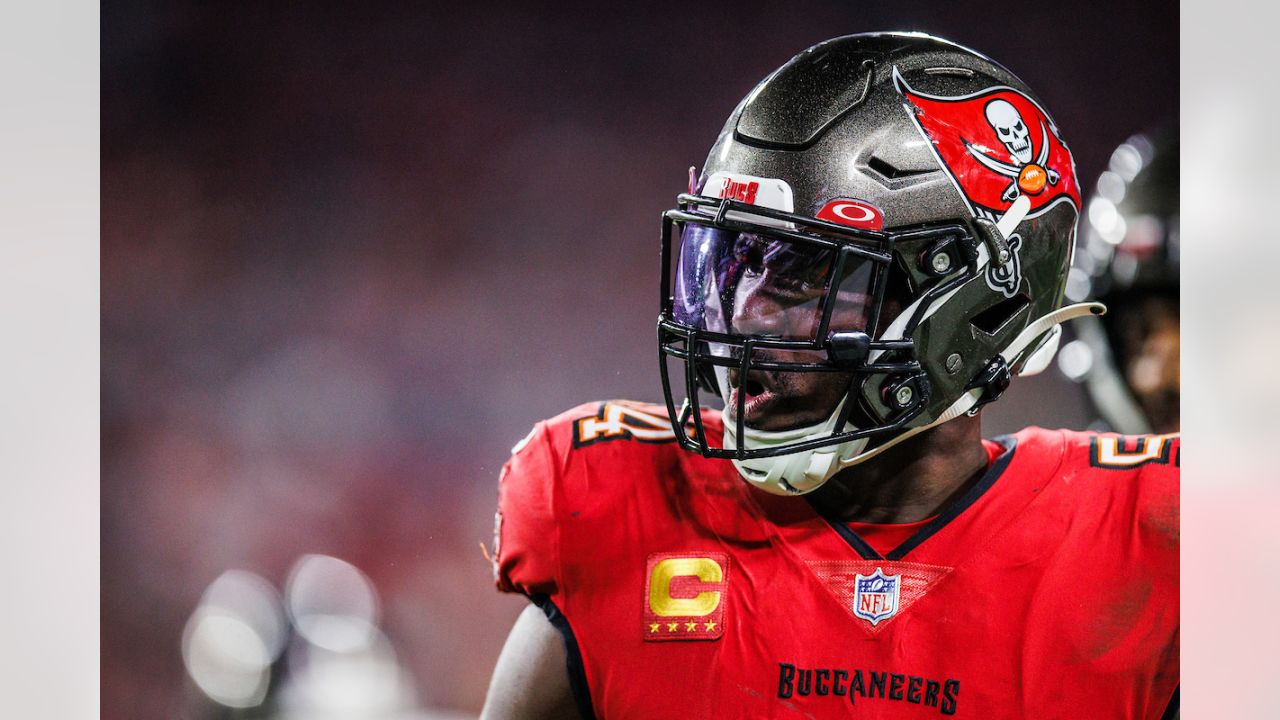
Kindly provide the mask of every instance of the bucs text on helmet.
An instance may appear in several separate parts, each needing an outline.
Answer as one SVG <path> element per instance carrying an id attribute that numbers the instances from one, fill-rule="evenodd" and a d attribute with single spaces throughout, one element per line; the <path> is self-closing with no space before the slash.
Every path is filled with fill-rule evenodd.
<path id="1" fill-rule="evenodd" d="M 807 49 L 760 82 L 730 115 L 699 176 L 663 217 L 663 271 L 658 332 L 664 393 L 675 433 L 684 447 L 710 457 L 731 459 L 745 479 L 770 493 L 809 493 L 839 471 L 931 427 L 970 412 L 999 396 L 1013 374 L 1039 372 L 1056 351 L 1061 321 L 1105 310 L 1099 303 L 1061 307 L 1080 203 L 1073 159 L 1050 116 L 1021 81 L 990 59 L 953 43 L 918 33 L 879 33 L 840 37 Z M 724 441 L 718 448 L 702 426 L 703 393 L 723 401 Z"/>

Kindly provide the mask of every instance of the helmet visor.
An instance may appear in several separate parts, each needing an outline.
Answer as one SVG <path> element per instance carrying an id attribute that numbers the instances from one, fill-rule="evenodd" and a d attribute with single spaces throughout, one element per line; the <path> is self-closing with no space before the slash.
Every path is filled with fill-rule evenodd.
<path id="1" fill-rule="evenodd" d="M 679 234 L 672 302 L 672 320 L 687 328 L 738 337 L 821 343 L 830 332 L 867 330 L 872 304 L 873 261 L 840 252 L 835 246 L 771 234 L 767 229 L 736 230 L 690 222 L 672 224 L 672 232 Z"/>

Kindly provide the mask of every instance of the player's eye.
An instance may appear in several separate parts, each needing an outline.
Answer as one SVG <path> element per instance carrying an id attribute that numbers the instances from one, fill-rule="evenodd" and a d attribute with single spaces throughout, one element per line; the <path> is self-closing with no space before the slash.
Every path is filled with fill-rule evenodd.
<path id="1" fill-rule="evenodd" d="M 734 249 L 734 258 L 742 264 L 748 274 L 759 275 L 763 273 L 765 256 L 765 241 L 757 236 L 745 233 L 740 235 L 735 242 Z"/>
<path id="2" fill-rule="evenodd" d="M 796 289 L 813 290 L 825 287 L 831 268 L 831 255 L 830 251 L 798 246 L 788 243 L 774 243 L 765 254 L 765 264 L 775 278 L 775 282 L 784 287 Z"/>
<path id="3" fill-rule="evenodd" d="M 831 269 L 831 252 L 823 249 L 813 249 L 782 241 L 770 240 L 754 234 L 743 233 L 736 239 L 734 247 L 734 259 L 742 265 L 745 275 L 760 276 L 768 273 L 769 283 L 781 289 L 794 290 L 811 290 L 824 288 Z"/>

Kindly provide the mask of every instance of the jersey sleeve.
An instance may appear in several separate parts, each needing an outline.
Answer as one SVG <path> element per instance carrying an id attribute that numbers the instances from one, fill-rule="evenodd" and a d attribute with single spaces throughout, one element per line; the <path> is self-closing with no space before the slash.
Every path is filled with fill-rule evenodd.
<path id="1" fill-rule="evenodd" d="M 1161 440 L 1164 444 L 1156 454 L 1159 461 L 1146 464 L 1143 468 L 1145 474 L 1160 478 L 1177 480 L 1180 473 L 1181 458 L 1180 433 L 1160 436 L 1153 436 L 1153 440 Z"/>
<path id="2" fill-rule="evenodd" d="M 1140 519 L 1140 527 L 1145 538 L 1170 552 L 1173 576 L 1176 580 L 1178 556 L 1180 545 L 1180 463 L 1181 459 L 1180 434 L 1148 437 L 1148 443 L 1163 442 L 1164 446 L 1155 455 L 1156 461 L 1148 462 L 1141 467 L 1139 481 L 1145 493 L 1144 511 Z"/>
<path id="3" fill-rule="evenodd" d="M 495 580 L 498 590 L 529 595 L 556 595 L 560 585 L 560 536 L 556 513 L 557 462 L 546 423 L 540 423 L 513 449 L 513 454 L 500 473 L 497 511 L 495 521 L 495 541 L 494 564 Z"/>

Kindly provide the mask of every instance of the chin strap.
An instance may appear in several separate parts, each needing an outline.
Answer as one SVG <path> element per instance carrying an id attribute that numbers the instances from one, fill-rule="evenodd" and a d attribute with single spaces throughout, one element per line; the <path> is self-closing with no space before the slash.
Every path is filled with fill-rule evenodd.
<path id="1" fill-rule="evenodd" d="M 788 495 L 804 494 L 815 489 L 840 469 L 845 458 L 858 452 L 867 444 L 867 439 L 863 438 L 831 446 L 768 458 L 752 460 L 731 460 L 744 479 L 770 493 Z M 753 450 L 776 447 L 781 445 L 826 437 L 833 433 L 847 398 L 840 402 L 826 420 L 816 425 L 782 431 L 766 431 L 746 428 L 740 446 Z M 735 449 L 739 447 L 735 423 L 731 421 L 727 402 L 722 415 L 724 426 L 724 447 Z"/>

